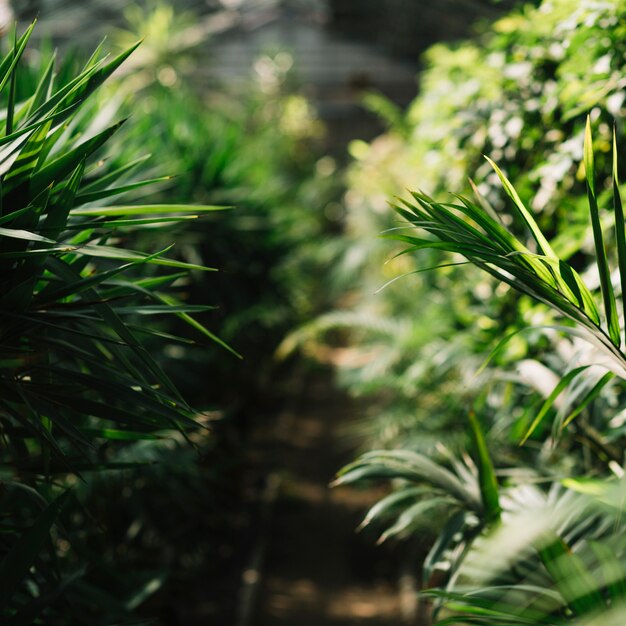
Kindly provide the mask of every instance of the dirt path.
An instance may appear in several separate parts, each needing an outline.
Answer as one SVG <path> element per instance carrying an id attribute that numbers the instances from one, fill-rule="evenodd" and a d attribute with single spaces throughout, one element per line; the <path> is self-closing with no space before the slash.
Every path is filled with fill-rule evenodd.
<path id="1" fill-rule="evenodd" d="M 331 489 L 327 486 L 337 469 L 353 458 L 354 452 L 349 450 L 342 432 L 357 409 L 331 387 L 328 374 L 305 382 L 295 398 L 293 407 L 279 416 L 272 428 L 265 433 L 261 452 L 270 460 L 277 491 L 267 526 L 266 540 L 262 550 L 261 582 L 258 589 L 255 614 L 250 621 L 251 626 L 345 626 L 359 624 L 371 626 L 389 626 L 402 623 L 397 586 L 397 569 L 392 548 L 375 547 L 371 537 L 365 538 L 354 532 L 365 510 L 381 496 L 382 492 L 350 488 Z M 253 579 L 257 573 L 249 572 Z"/>

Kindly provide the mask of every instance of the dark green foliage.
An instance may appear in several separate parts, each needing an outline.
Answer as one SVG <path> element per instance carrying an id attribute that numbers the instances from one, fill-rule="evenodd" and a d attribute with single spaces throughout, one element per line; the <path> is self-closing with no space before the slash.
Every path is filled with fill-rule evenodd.
<path id="1" fill-rule="evenodd" d="M 74 519 L 80 508 L 67 487 L 100 472 L 140 467 L 146 462 L 131 456 L 119 459 L 113 451 L 131 442 L 152 440 L 170 433 L 189 434 L 202 428 L 192 410 L 144 344 L 146 337 L 162 342 L 163 333 L 143 320 L 165 314 L 176 316 L 206 336 L 213 336 L 191 317 L 213 307 L 188 304 L 178 296 L 179 285 L 190 270 L 204 272 L 210 268 L 167 256 L 170 248 L 136 251 L 123 245 L 129 232 L 199 219 L 220 207 L 142 204 L 111 204 L 113 198 L 145 182 L 119 183 L 135 164 L 103 165 L 103 147 L 120 128 L 120 121 L 102 129 L 90 97 L 133 51 L 136 45 L 110 60 L 97 51 L 82 69 L 65 81 L 54 73 L 54 62 L 46 59 L 31 92 L 17 95 L 19 60 L 32 30 L 30 26 L 0 63 L 3 115 L 0 161 L 0 316 L 2 355 L 0 362 L 0 403 L 2 538 L 0 542 L 1 620 L 6 624 L 55 623 L 97 624 L 126 619 L 135 607 L 149 596 L 154 585 L 124 601 L 115 600 L 94 575 L 96 560 L 84 552 Z M 168 341 L 191 342 L 169 335 Z"/>

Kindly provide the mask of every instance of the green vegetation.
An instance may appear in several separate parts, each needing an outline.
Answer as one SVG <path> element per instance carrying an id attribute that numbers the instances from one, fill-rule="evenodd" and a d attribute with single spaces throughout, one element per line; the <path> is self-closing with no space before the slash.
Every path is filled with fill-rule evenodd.
<path id="1" fill-rule="evenodd" d="M 159 201 L 233 206 L 235 210 L 179 234 L 176 248 L 190 259 L 221 270 L 215 275 L 193 274 L 189 289 L 191 299 L 200 302 L 211 292 L 218 308 L 205 316 L 208 326 L 219 330 L 219 336 L 245 359 L 225 359 L 219 352 L 177 351 L 176 370 L 186 372 L 176 381 L 189 397 L 209 391 L 218 407 L 240 413 L 255 409 L 275 366 L 273 353 L 284 334 L 318 313 L 329 299 L 318 269 L 331 255 L 323 241 L 336 226 L 324 215 L 323 207 L 338 196 L 340 187 L 334 174 L 335 164 L 329 157 L 319 157 L 319 141 L 323 129 L 312 108 L 288 73 L 292 62 L 285 52 L 262 54 L 255 64 L 262 69 L 250 83 L 242 86 L 224 86 L 208 80 L 201 86 L 189 70 L 199 63 L 210 63 L 205 46 L 200 50 L 179 47 L 181 41 L 194 40 L 192 21 L 159 4 L 154 10 L 134 12 L 130 15 L 133 33 L 121 32 L 118 37 L 124 45 L 146 35 L 145 51 L 133 71 L 115 91 L 126 95 L 125 109 L 137 119 L 116 147 L 121 161 L 134 160 L 146 152 L 163 156 L 158 169 L 176 173 L 176 178 L 157 192 Z"/>
<path id="2" fill-rule="evenodd" d="M 385 117 L 390 129 L 370 144 L 353 142 L 347 202 L 346 284 L 365 285 L 350 294 L 351 307 L 325 315 L 291 336 L 284 349 L 337 342 L 330 330 L 342 329 L 355 356 L 339 369 L 339 380 L 354 396 L 366 398 L 370 408 L 362 430 L 369 451 L 339 473 L 338 485 L 391 479 L 392 492 L 371 509 L 363 524 L 377 530 L 381 541 L 393 538 L 422 544 L 423 562 L 415 563 L 437 624 L 619 624 L 624 614 L 624 553 L 622 525 L 623 440 L 624 316 L 622 298 L 626 248 L 620 186 L 623 175 L 623 4 L 559 0 L 520 8 L 488 28 L 476 41 L 436 46 L 427 52 L 418 96 L 405 115 L 376 95 L 368 103 Z M 426 190 L 395 197 L 395 222 L 385 202 L 417 184 Z"/>
<path id="3" fill-rule="evenodd" d="M 80 498 L 90 475 L 143 465 L 147 462 L 132 456 L 123 459 L 123 451 L 137 442 L 192 435 L 205 427 L 146 347 L 147 341 L 193 343 L 195 339 L 171 335 L 143 322 L 153 316 L 172 315 L 191 326 L 196 336 L 212 336 L 193 316 L 212 307 L 186 303 L 179 286 L 190 271 L 206 272 L 212 268 L 175 259 L 167 248 L 142 251 L 119 245 L 132 234 L 199 219 L 221 207 L 201 205 L 119 203 L 119 196 L 159 180 L 128 179 L 140 160 L 112 164 L 103 158 L 106 144 L 121 127 L 121 121 L 104 126 L 89 98 L 133 52 L 135 45 L 110 61 L 98 49 L 78 73 L 56 72 L 54 58 L 46 59 L 32 89 L 24 95 L 19 64 L 34 26 L 28 27 L 0 62 L 0 87 L 2 91 L 1 187 L 2 343 L 0 428 L 2 435 L 2 536 L 0 566 L 2 622 L 7 624 L 48 623 L 74 623 L 110 623 L 141 603 L 158 585 L 158 579 L 150 579 L 119 597 L 99 579 L 97 559 L 89 556 L 83 530 Z"/>
<path id="4" fill-rule="evenodd" d="M 459 196 L 460 203 L 441 204 L 421 194 L 414 194 L 415 202 L 397 210 L 412 224 L 435 238 L 395 235 L 410 246 L 408 252 L 430 246 L 464 255 L 470 262 L 516 290 L 552 307 L 562 318 L 572 320 L 576 325 L 562 329 L 581 337 L 595 348 L 596 354 L 563 376 L 521 438 L 520 444 L 553 440 L 553 446 L 573 428 L 594 456 L 593 478 L 582 472 L 584 466 L 570 468 L 567 480 L 547 473 L 542 477 L 552 490 L 561 485 L 567 489 L 537 507 L 524 497 L 500 511 L 502 496 L 532 482 L 532 477 L 519 478 L 499 488 L 490 455 L 476 418 L 470 413 L 477 470 L 473 486 L 479 502 L 468 508 L 469 497 L 454 504 L 476 514 L 481 523 L 464 529 L 464 557 L 455 563 L 447 589 L 432 594 L 444 600 L 438 623 L 570 623 L 574 617 L 581 624 L 601 617 L 609 607 L 613 619 L 623 618 L 626 607 L 623 582 L 622 526 L 615 514 L 623 505 L 615 489 L 623 476 L 621 451 L 607 440 L 612 437 L 610 420 L 599 435 L 581 415 L 615 375 L 623 379 L 625 355 L 620 350 L 622 338 L 598 212 L 591 132 L 588 122 L 585 139 L 584 164 L 604 312 L 604 325 L 591 292 L 574 269 L 556 256 L 512 185 L 492 163 L 523 222 L 532 234 L 537 252 L 533 253 L 483 207 Z M 586 371 L 594 365 L 606 371 L 593 386 L 578 394 L 576 406 L 567 414 L 555 411 L 550 428 L 542 438 L 532 437 L 551 412 L 558 396 L 576 379 L 575 386 L 583 386 Z M 614 151 L 613 205 L 616 225 L 624 222 L 617 176 L 617 155 Z M 389 467 L 391 476 L 404 477 L 402 470 L 415 460 L 410 456 L 406 463 L 396 458 L 396 466 L 367 459 L 367 467 Z M 625 245 L 620 228 L 616 228 L 619 266 L 624 259 Z M 457 484 L 437 486 L 457 495 Z M 419 482 L 433 477 L 433 471 L 418 475 Z M 446 534 L 441 542 L 448 547 L 455 539 Z M 509 514 L 501 525 L 501 512 Z M 478 532 L 492 528 L 478 539 Z"/>
<path id="5" fill-rule="evenodd" d="M 235 89 L 194 80 L 196 26 L 164 4 L 129 12 L 130 29 L 113 35 L 123 52 L 108 58 L 99 47 L 86 62 L 74 53 L 59 62 L 52 53 L 24 54 L 34 26 L 15 36 L 0 60 L 0 316 L 3 347 L 0 366 L 0 619 L 3 624 L 93 624 L 184 623 L 197 602 L 198 579 L 214 581 L 203 600 L 234 603 L 246 555 L 256 537 L 262 477 L 244 475 L 251 420 L 258 424 L 283 400 L 278 379 L 295 351 L 336 364 L 338 385 L 363 402 L 363 417 L 351 430 L 361 455 L 338 473 L 335 485 L 383 483 L 390 490 L 367 513 L 361 526 L 381 541 L 412 542 L 409 557 L 435 624 L 622 625 L 626 611 L 626 545 L 623 532 L 626 350 L 626 231 L 623 208 L 626 39 L 626 2 L 546 0 L 511 11 L 471 41 L 435 46 L 426 53 L 419 94 L 405 113 L 374 93 L 365 102 L 385 120 L 389 130 L 370 143 L 354 141 L 345 180 L 345 220 L 332 212 L 341 190 L 334 160 L 319 155 L 320 122 L 288 72 L 291 62 L 284 52 L 261 57 L 257 82 Z M 215 618 L 233 621 L 233 605 Z"/>
<path id="6" fill-rule="evenodd" d="M 306 100 L 287 84 L 284 63 L 269 56 L 263 60 L 273 68 L 270 84 L 251 85 L 235 95 L 215 88 L 198 90 L 182 69 L 194 52 L 179 46 L 187 27 L 166 5 L 135 14 L 134 31 L 115 36 L 125 51 L 111 61 L 99 48 L 84 64 L 77 52 L 57 61 L 51 53 L 23 56 L 32 26 L 7 51 L 0 68 L 3 112 L 0 258 L 4 257 L 2 395 L 2 540 L 0 548 L 3 623 L 90 624 L 134 623 L 146 616 L 185 620 L 195 609 L 198 579 L 215 581 L 203 601 L 216 603 L 217 619 L 232 620 L 243 561 L 254 538 L 254 496 L 242 493 L 247 484 L 242 469 L 248 415 L 269 395 L 265 385 L 273 367 L 273 352 L 283 333 L 315 310 L 316 245 L 328 222 L 322 213 L 300 209 L 314 198 L 336 195 L 331 161 L 315 175 L 315 141 L 320 129 Z M 139 47 L 135 42 L 144 34 L 152 39 Z"/>

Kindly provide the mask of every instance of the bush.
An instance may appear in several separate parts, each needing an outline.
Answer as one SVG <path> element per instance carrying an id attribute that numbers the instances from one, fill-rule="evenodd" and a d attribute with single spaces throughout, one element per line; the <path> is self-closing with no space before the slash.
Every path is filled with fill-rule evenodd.
<path id="1" fill-rule="evenodd" d="M 610 619 L 618 623 L 626 610 L 626 590 L 623 586 L 624 557 L 621 482 L 623 475 L 623 433 L 614 426 L 614 413 L 589 410 L 590 405 L 615 376 L 626 379 L 626 356 L 620 348 L 623 340 L 599 216 L 591 129 L 588 121 L 585 138 L 584 167 L 604 312 L 603 320 L 591 291 L 573 268 L 557 256 L 513 186 L 496 165 L 492 164 L 521 221 L 532 234 L 534 253 L 481 204 L 458 195 L 459 203 L 444 205 L 420 193 L 397 211 L 427 236 L 395 235 L 409 246 L 408 253 L 428 247 L 457 253 L 510 287 L 553 308 L 561 318 L 574 323 L 561 329 L 590 344 L 591 350 L 569 369 L 552 391 L 531 423 L 525 425 L 520 445 L 530 441 L 560 448 L 573 429 L 583 450 L 570 450 L 571 466 L 565 480 L 551 463 L 537 476 L 538 462 L 519 463 L 506 470 L 507 481 L 499 485 L 487 443 L 476 415 L 469 413 L 475 464 L 452 457 L 453 472 L 409 450 L 367 455 L 344 471 L 342 482 L 369 477 L 404 479 L 408 484 L 374 507 L 370 519 L 400 508 L 400 516 L 383 537 L 414 527 L 417 519 L 433 506 L 447 507 L 448 519 L 423 568 L 430 577 L 436 568 L 446 572 L 444 588 L 428 592 L 443 602 L 436 611 L 437 623 L 550 623 L 596 623 L 610 609 Z M 613 201 L 620 282 L 626 280 L 626 242 L 623 213 L 617 177 L 617 154 L 614 146 Z M 566 410 L 562 404 L 553 413 L 553 406 L 567 387 L 576 399 Z M 416 488 L 413 483 L 433 485 L 435 494 Z M 552 414 L 551 428 L 544 426 Z M 539 476 L 544 488 L 534 484 Z M 546 449 L 539 446 L 537 457 Z"/>
<path id="2" fill-rule="evenodd" d="M 342 362 L 339 379 L 353 394 L 368 398 L 370 421 L 364 447 L 386 449 L 368 453 L 340 474 L 340 481 L 393 478 L 393 491 L 365 518 L 386 538 L 410 539 L 431 533 L 431 549 L 423 564 L 415 564 L 427 586 L 443 586 L 431 596 L 446 607 L 437 614 L 442 623 L 560 623 L 572 619 L 591 624 L 611 606 L 620 614 L 622 595 L 608 590 L 616 579 L 598 572 L 610 562 L 623 571 L 615 486 L 622 474 L 623 418 L 621 413 L 623 361 L 620 345 L 621 306 L 608 289 L 624 243 L 618 213 L 616 237 L 599 237 L 610 225 L 604 207 L 613 203 L 612 152 L 614 116 L 617 147 L 623 144 L 623 4 L 559 0 L 521 8 L 496 22 L 475 41 L 434 47 L 427 53 L 418 96 L 405 115 L 373 96 L 368 103 L 385 114 L 390 130 L 369 144 L 354 141 L 350 149 L 355 160 L 348 173 L 346 254 L 335 274 L 349 292 L 343 309 L 324 316 L 292 336 L 292 344 L 314 349 L 337 338 L 330 332 L 340 327 L 354 358 Z M 585 145 L 596 156 L 591 230 L 585 175 L 583 148 L 587 111 L 595 132 Z M 390 195 L 399 193 L 400 220 L 394 221 L 386 205 Z M 616 180 L 624 179 L 623 159 L 616 160 Z M 604 356 L 579 338 L 583 333 Z M 417 184 L 425 191 L 402 193 Z M 583 330 L 562 332 L 573 323 Z M 499 555 L 497 568 L 486 565 Z M 482 157 L 488 153 L 498 168 Z"/>
<path id="3" fill-rule="evenodd" d="M 623 137 L 621 71 L 624 61 L 622 46 L 623 5 L 561 0 L 519 8 L 497 21 L 475 41 L 435 46 L 426 53 L 426 69 L 420 75 L 420 92 L 405 115 L 380 102 L 380 97 L 370 97 L 369 104 L 384 113 L 391 129 L 369 144 L 358 141 L 351 145 L 354 161 L 348 172 L 348 191 L 345 197 L 347 237 L 343 260 L 335 265 L 334 275 L 348 293 L 345 310 L 315 322 L 295 337 L 300 343 L 325 341 L 330 328 L 352 329 L 354 359 L 340 368 L 340 378 L 354 395 L 368 397 L 374 426 L 369 429 L 378 433 L 378 443 L 393 446 L 397 434 L 428 450 L 443 435 L 463 440 L 464 424 L 458 417 L 458 407 L 482 395 L 489 401 L 474 373 L 502 336 L 514 335 L 491 362 L 491 366 L 506 368 L 527 358 L 544 358 L 551 339 L 545 331 L 516 332 L 523 325 L 553 324 L 553 315 L 526 299 L 517 304 L 506 285 L 497 285 L 489 278 L 425 249 L 418 262 L 376 237 L 380 232 L 400 228 L 387 209 L 388 197 L 414 185 L 417 175 L 429 197 L 447 203 L 450 189 L 466 194 L 473 192 L 467 179 L 472 178 L 483 199 L 500 212 L 504 205 L 498 177 L 481 155 L 489 153 L 515 185 L 521 199 L 533 210 L 539 226 L 552 241 L 553 249 L 581 273 L 587 268 L 593 247 L 586 216 L 586 194 L 580 165 L 585 113 L 590 108 L 595 127 L 594 144 L 599 172 L 607 172 L 613 115 L 617 118 L 617 142 Z M 605 175 L 598 183 L 600 203 L 605 200 L 611 182 Z M 503 390 L 500 396 L 513 400 L 511 393 L 530 396 L 518 386 Z M 408 289 L 396 277 L 409 274 L 416 291 Z M 565 357 L 551 355 L 551 367 L 562 368 Z M 508 410 L 520 412 L 527 401 L 511 403 Z M 503 218 L 518 236 L 522 233 L 518 225 Z M 487 368 L 482 375 L 493 377 Z"/>
<path id="4" fill-rule="evenodd" d="M 131 454 L 119 455 L 139 441 L 147 442 L 179 434 L 189 437 L 204 426 L 145 346 L 145 337 L 162 342 L 162 331 L 144 321 L 165 313 L 178 317 L 206 336 L 211 334 L 192 318 L 209 306 L 187 304 L 180 296 L 180 282 L 190 270 L 204 272 L 210 268 L 168 257 L 169 248 L 138 252 L 123 245 L 128 234 L 200 217 L 220 207 L 114 203 L 115 198 L 153 181 L 125 180 L 137 162 L 106 163 L 104 147 L 121 126 L 120 121 L 104 128 L 90 97 L 133 51 L 136 45 L 109 61 L 97 50 L 76 75 L 55 74 L 55 58 L 46 58 L 36 82 L 21 81 L 18 65 L 34 26 L 19 37 L 0 63 L 0 87 L 2 94 L 0 261 L 3 265 L 1 307 L 3 357 L 0 367 L 0 427 L 2 434 L 2 539 L 0 543 L 1 616 L 5 623 L 108 623 L 125 618 L 157 588 L 151 577 L 134 590 L 119 579 L 112 585 L 103 580 L 104 563 L 85 551 L 85 518 L 72 485 L 107 471 L 141 466 L 144 461 Z M 193 340 L 168 336 L 167 340 L 185 343 Z"/>

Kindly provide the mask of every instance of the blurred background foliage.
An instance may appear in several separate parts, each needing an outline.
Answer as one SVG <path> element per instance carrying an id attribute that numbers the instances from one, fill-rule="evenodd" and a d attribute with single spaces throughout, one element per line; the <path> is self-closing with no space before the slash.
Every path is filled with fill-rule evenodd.
<path id="1" fill-rule="evenodd" d="M 268 390 L 273 371 L 273 352 L 285 332 L 319 312 L 330 298 L 320 286 L 318 266 L 329 257 L 323 241 L 338 229 L 322 208 L 338 197 L 340 189 L 334 160 L 320 152 L 325 129 L 290 72 L 294 60 L 284 51 L 267 52 L 256 60 L 251 79 L 242 85 L 230 86 L 219 83 L 197 86 L 192 72 L 201 62 L 212 63 L 205 49 L 195 49 L 193 15 L 174 11 L 167 4 L 158 3 L 145 9 L 134 7 L 126 13 L 132 30 L 118 31 L 115 38 L 122 46 L 137 37 L 146 38 L 133 67 L 114 90 L 127 112 L 137 119 L 117 146 L 120 160 L 132 160 L 145 152 L 162 155 L 157 171 L 176 172 L 175 178 L 154 197 L 187 204 L 216 203 L 236 207 L 225 220 L 214 220 L 209 226 L 211 236 L 199 229 L 180 231 L 176 243 L 180 255 L 220 267 L 216 280 L 206 281 L 198 274 L 189 286 L 191 299 L 200 302 L 214 294 L 218 310 L 206 318 L 221 338 L 246 357 L 242 362 L 216 354 L 214 361 L 206 352 L 174 350 L 169 353 L 173 376 L 185 372 L 176 382 L 189 394 L 199 394 L 199 398 L 215 397 L 221 409 L 244 412 L 244 403 L 256 408 Z"/>
<path id="2" fill-rule="evenodd" d="M 319 263 L 326 251 L 315 244 L 338 228 L 319 206 L 338 195 L 334 160 L 319 153 L 323 127 L 289 75 L 292 59 L 280 50 L 258 58 L 254 79 L 230 92 L 221 85 L 198 88 L 193 79 L 194 46 L 200 39 L 192 19 L 163 3 L 152 3 L 147 9 L 129 9 L 125 26 L 112 34 L 110 46 L 123 50 L 144 36 L 144 44 L 71 122 L 71 139 L 94 134 L 126 116 L 131 117 L 89 169 L 89 181 L 101 189 L 117 171 L 124 203 L 237 206 L 236 210 L 222 212 L 223 221 L 206 215 L 192 227 L 172 219 L 167 226 L 112 224 L 114 239 L 126 248 L 148 254 L 176 243 L 169 255 L 187 273 L 173 278 L 176 301 L 187 303 L 178 317 L 157 319 L 144 329 L 143 344 L 192 406 L 183 415 L 194 418 L 198 429 L 178 433 L 156 419 L 157 434 L 126 436 L 111 431 L 102 442 L 93 441 L 95 463 L 84 467 L 88 479 L 68 462 L 67 470 L 57 470 L 53 484 L 33 466 L 34 478 L 24 479 L 22 467 L 7 459 L 7 486 L 2 495 L 7 518 L 3 584 L 17 585 L 8 570 L 14 551 L 27 541 L 39 552 L 48 529 L 37 527 L 41 505 L 72 485 L 71 506 L 63 495 L 46 509 L 48 527 L 58 518 L 51 545 L 16 598 L 4 597 L 5 617 L 15 624 L 42 617 L 46 623 L 139 623 L 142 614 L 167 625 L 215 618 L 230 623 L 236 618 L 241 572 L 257 539 L 255 521 L 265 476 L 250 466 L 246 458 L 250 422 L 281 401 L 281 385 L 269 384 L 276 376 L 273 353 L 284 333 L 321 309 L 326 294 L 319 288 Z M 20 103 L 35 92 L 52 56 L 52 46 L 44 41 L 38 49 L 28 49 L 17 71 L 14 98 Z M 55 71 L 55 90 L 65 86 L 80 72 L 86 57 L 81 51 L 65 51 Z M 137 290 L 141 296 L 160 275 L 147 266 Z M 131 317 L 137 334 L 145 323 L 139 307 Z M 200 269 L 210 262 L 221 271 L 207 280 Z M 31 455 L 48 455 L 46 443 L 33 442 Z M 199 578 L 212 580 L 210 591 L 193 583 Z M 139 184 L 137 170 L 153 184 Z M 13 547 L 13 537 L 32 526 Z M 140 403 L 128 411 L 151 411 Z"/>

